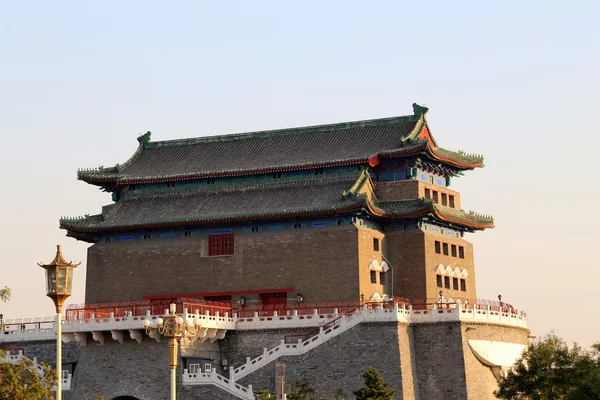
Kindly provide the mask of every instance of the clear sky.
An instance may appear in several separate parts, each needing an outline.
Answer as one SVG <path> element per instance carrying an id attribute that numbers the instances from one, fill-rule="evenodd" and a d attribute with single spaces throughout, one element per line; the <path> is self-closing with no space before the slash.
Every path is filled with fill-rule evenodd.
<path id="1" fill-rule="evenodd" d="M 531 332 L 538 335 L 554 330 L 558 335 L 586 346 L 600 339 L 600 319 L 597 311 L 600 277 L 600 239 L 598 151 L 600 142 L 597 121 L 600 86 L 600 3 L 572 1 L 490 2 L 475 1 L 385 2 L 320 1 L 288 2 L 163 2 L 156 1 L 40 2 L 0 0 L 0 165 L 3 177 L 0 202 L 2 260 L 0 284 L 13 288 L 12 302 L 0 306 L 5 318 L 52 315 L 52 301 L 45 297 L 44 272 L 35 262 L 53 260 L 56 244 L 63 244 L 65 257 L 84 263 L 75 271 L 76 287 L 71 303 L 83 303 L 87 244 L 67 237 L 58 227 L 58 217 L 100 213 L 101 206 L 110 202 L 110 195 L 75 179 L 77 168 L 107 166 L 126 161 L 135 150 L 137 135 L 151 129 L 153 141 L 410 114 L 413 101 L 429 106 L 429 125 L 439 144 L 447 148 L 485 155 L 487 166 L 454 180 L 453 188 L 462 192 L 463 208 L 495 216 L 497 228 L 468 236 L 475 246 L 478 297 L 495 299 L 500 292 L 505 300 L 528 312 Z"/>

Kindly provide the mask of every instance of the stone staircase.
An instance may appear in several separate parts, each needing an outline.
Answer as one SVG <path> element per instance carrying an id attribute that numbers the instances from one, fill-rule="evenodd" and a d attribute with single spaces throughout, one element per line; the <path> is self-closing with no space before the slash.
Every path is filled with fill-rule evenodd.
<path id="1" fill-rule="evenodd" d="M 300 339 L 297 343 L 287 343 L 283 338 L 280 344 L 270 350 L 263 348 L 263 354 L 253 359 L 249 357 L 243 365 L 231 369 L 229 378 L 224 377 L 214 370 L 208 373 L 191 373 L 184 368 L 183 385 L 197 385 L 212 384 L 241 399 L 255 399 L 251 385 L 244 387 L 234 382 L 241 379 L 283 356 L 301 355 L 313 349 L 357 325 L 364 320 L 369 311 L 365 308 L 355 310 L 344 315 L 335 315 L 321 325 L 315 333 L 304 340 Z"/>

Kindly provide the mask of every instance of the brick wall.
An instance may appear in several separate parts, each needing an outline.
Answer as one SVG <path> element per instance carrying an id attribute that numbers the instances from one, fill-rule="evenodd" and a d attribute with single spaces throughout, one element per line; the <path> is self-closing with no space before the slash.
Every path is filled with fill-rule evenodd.
<path id="1" fill-rule="evenodd" d="M 456 299 L 464 299 L 469 298 L 472 303 L 476 297 L 476 287 L 474 261 L 473 245 L 464 239 L 450 236 L 438 233 L 423 231 L 426 258 L 425 263 L 426 297 L 434 299 L 438 297 L 438 292 L 442 290 L 444 297 L 448 297 Z M 454 268 L 457 267 L 466 269 L 469 275 L 466 280 L 466 291 L 454 290 L 452 284 L 452 278 L 450 278 L 451 289 L 437 287 L 435 270 L 440 264 Z M 449 255 L 443 255 L 443 248 L 441 254 L 435 253 L 435 241 L 448 244 L 448 249 Z M 452 245 L 464 247 L 464 258 L 459 258 L 457 249 L 457 257 L 452 257 L 451 248 Z"/>
<path id="2" fill-rule="evenodd" d="M 366 299 L 370 299 L 374 293 L 378 293 L 379 295 L 390 294 L 391 288 L 391 278 L 388 284 L 387 281 L 391 274 L 386 275 L 386 285 L 381 285 L 381 274 L 375 271 L 375 284 L 371 280 L 371 272 L 369 268 L 370 263 L 375 259 L 379 263 L 384 260 L 382 258 L 383 242 L 385 237 L 383 233 L 377 230 L 369 228 L 365 226 L 358 226 L 358 258 L 359 294 L 364 294 Z M 374 243 L 373 239 L 379 239 L 379 251 L 374 250 Z"/>
<path id="3" fill-rule="evenodd" d="M 322 301 L 357 300 L 359 295 L 357 258 L 358 250 L 357 229 L 354 225 L 314 229 L 301 229 L 279 232 L 263 232 L 235 234 L 235 254 L 230 256 L 202 257 L 202 237 L 186 237 L 127 242 L 97 243 L 89 248 L 86 290 L 86 303 L 133 300 L 149 295 L 286 288 L 291 287 L 303 294 L 306 302 Z M 258 300 L 250 297 L 250 302 Z"/>
<path id="4" fill-rule="evenodd" d="M 0 343 L 0 350 L 13 352 L 16 354 L 18 350 L 23 350 L 23 355 L 30 359 L 37 358 L 38 362 L 44 362 L 53 368 L 56 366 L 56 340 L 44 341 L 35 341 L 12 343 Z M 73 343 L 63 343 L 62 350 L 62 355 L 63 363 L 71 363 L 76 362 L 79 358 L 80 349 L 79 346 Z"/>
<path id="5" fill-rule="evenodd" d="M 384 254 L 387 253 L 387 257 L 394 268 L 394 295 L 409 298 L 409 299 L 422 298 L 426 296 L 425 248 L 423 231 L 419 229 L 407 229 L 409 230 L 386 231 L 386 235 L 384 245 Z"/>
<path id="6" fill-rule="evenodd" d="M 378 200 L 383 201 L 404 200 L 415 199 L 419 197 L 419 181 L 415 180 L 400 180 L 402 181 L 382 182 L 375 182 L 375 190 Z"/>
<path id="7" fill-rule="evenodd" d="M 467 390 L 464 366 L 464 357 L 461 339 L 461 325 L 458 321 L 454 323 L 416 324 L 412 326 L 414 338 L 414 355 L 416 359 L 416 373 L 418 377 L 418 388 L 420 399 L 443 400 L 467 400 Z"/>
<path id="8" fill-rule="evenodd" d="M 425 190 L 429 189 L 431 198 L 433 198 L 433 191 L 438 192 L 438 204 L 442 204 L 442 194 L 446 194 L 448 200 L 447 205 L 450 206 L 449 201 L 449 195 L 454 196 L 454 209 L 460 209 L 460 193 L 447 188 L 415 180 L 400 180 L 402 181 L 382 182 L 376 182 L 375 187 L 376 194 L 379 200 L 383 201 L 406 200 L 421 198 L 426 198 Z"/>
<path id="9" fill-rule="evenodd" d="M 64 400 L 80 400 L 89 397 L 95 399 L 99 394 L 107 400 L 120 396 L 133 396 L 141 400 L 162 400 L 170 398 L 170 373 L 167 340 L 156 341 L 144 335 L 141 345 L 127 337 L 123 344 L 113 341 L 108 341 L 102 345 L 98 345 L 89 338 L 88 343 L 82 350 L 73 378 L 71 391 L 64 391 Z M 181 381 L 184 365 L 180 358 L 177 369 L 177 398 L 184 400 L 200 399 L 223 400 L 232 400 L 237 398 L 211 385 L 190 387 L 182 385 Z M 204 342 L 182 347 L 183 355 L 201 357 L 215 357 L 219 350 L 219 343 Z M 219 366 L 217 361 L 214 366 Z"/>
<path id="10" fill-rule="evenodd" d="M 397 392 L 396 399 L 413 400 L 492 400 L 497 383 L 492 371 L 474 356 L 468 344 L 469 339 L 491 340 L 527 345 L 529 330 L 477 322 L 422 323 L 409 325 L 391 322 L 387 323 L 363 323 L 300 356 L 282 357 L 278 361 L 286 364 L 286 382 L 292 384 L 300 379 L 307 379 L 316 390 L 327 399 L 332 399 L 335 390 L 343 388 L 348 398 L 363 384 L 362 373 L 370 366 L 375 367 Z M 119 396 L 131 396 L 146 400 L 163 400 L 169 397 L 169 373 L 167 340 L 157 342 L 144 335 L 141 345 L 126 336 L 123 344 L 108 339 L 102 346 L 88 338 L 88 344 L 79 350 L 72 344 L 63 344 L 64 361 L 78 359 L 72 383 L 72 390 L 63 392 L 65 400 L 79 400 L 100 395 L 109 400 Z M 274 348 L 290 330 L 265 330 L 261 331 L 229 331 L 223 341 L 183 344 L 181 349 L 183 357 L 214 358 L 213 366 L 219 369 L 221 360 L 227 359 L 229 367 L 238 367 L 249 357 L 253 358 L 262 353 L 263 348 Z M 177 373 L 178 397 L 183 400 L 200 399 L 229 400 L 235 398 L 213 386 L 181 386 L 181 376 L 184 366 L 180 359 Z M 238 383 L 245 385 L 252 384 L 254 389 L 267 389 L 275 393 L 275 362 L 247 376 Z M 13 347 L 25 348 L 26 356 L 37 357 L 41 361 L 53 361 L 55 345 L 54 341 L 14 343 Z"/>
<path id="11" fill-rule="evenodd" d="M 360 324 L 341 335 L 300 356 L 292 357 L 282 357 L 278 361 L 286 364 L 286 382 L 292 384 L 301 379 L 306 379 L 317 391 L 322 396 L 328 399 L 334 399 L 333 393 L 338 389 L 344 389 L 347 398 L 353 398 L 352 391 L 359 389 L 363 384 L 362 373 L 370 366 L 377 368 L 384 379 L 390 383 L 390 387 L 397 391 L 396 399 L 414 399 L 413 393 L 403 393 L 404 388 L 410 388 L 413 378 L 411 370 L 402 370 L 405 366 L 410 367 L 410 361 L 404 362 L 404 359 L 410 360 L 411 350 L 406 335 L 406 326 L 395 323 L 378 324 Z M 268 389 L 273 393 L 275 389 L 275 363 L 272 363 L 240 380 L 244 385 L 252 384 L 255 389 Z M 405 379 L 409 380 L 408 385 L 404 383 Z"/>
<path id="12" fill-rule="evenodd" d="M 530 333 L 528 329 L 504 327 L 492 324 L 478 323 L 462 323 L 462 351 L 464 355 L 464 367 L 469 400 L 495 400 L 493 392 L 498 389 L 498 383 L 490 368 L 482 364 L 475 356 L 471 350 L 467 340 L 471 339 L 488 340 L 528 345 L 528 337 Z"/>

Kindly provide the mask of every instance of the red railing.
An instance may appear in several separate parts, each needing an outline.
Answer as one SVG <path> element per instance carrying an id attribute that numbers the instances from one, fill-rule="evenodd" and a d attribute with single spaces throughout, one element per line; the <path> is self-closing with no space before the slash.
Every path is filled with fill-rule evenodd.
<path id="1" fill-rule="evenodd" d="M 126 316 L 130 313 L 134 316 L 144 316 L 148 311 L 153 315 L 163 315 L 172 303 L 176 304 L 176 313 L 183 313 L 185 308 L 191 313 L 197 312 L 204 314 L 208 311 L 210 315 L 215 315 L 218 311 L 221 317 L 227 312 L 231 317 L 232 313 L 232 309 L 229 303 L 207 301 L 203 300 L 184 298 L 176 298 L 172 299 L 142 300 L 137 301 L 111 302 L 84 305 L 78 308 L 70 308 L 66 310 L 66 320 L 90 318 L 92 314 L 97 318 L 108 318 L 112 312 L 115 317 L 121 317 Z"/>
<path id="2" fill-rule="evenodd" d="M 458 302 L 467 305 L 465 300 L 444 300 L 440 302 L 439 299 L 415 299 L 411 301 L 405 298 L 395 297 L 386 302 L 369 302 L 353 301 L 289 303 L 285 304 L 249 305 L 242 307 L 238 304 L 232 305 L 228 302 L 220 302 L 186 298 L 178 298 L 98 303 L 72 307 L 66 310 L 66 320 L 91 318 L 91 314 L 98 318 L 108 318 L 112 312 L 115 317 L 123 317 L 130 313 L 135 316 L 144 316 L 149 310 L 151 315 L 160 315 L 165 313 L 171 303 L 176 303 L 176 313 L 182 313 L 185 308 L 191 313 L 197 312 L 204 314 L 208 311 L 210 315 L 215 315 L 217 311 L 222 317 L 227 312 L 231 316 L 235 313 L 241 318 L 252 318 L 256 314 L 260 317 L 273 317 L 276 311 L 280 315 L 291 315 L 295 312 L 299 315 L 311 315 L 315 313 L 323 315 L 333 315 L 335 308 L 339 315 L 347 314 L 365 305 L 370 309 L 378 307 L 391 308 L 395 303 L 409 305 L 415 310 L 431 309 L 435 304 L 437 308 L 450 307 Z M 503 302 L 479 299 L 473 305 L 478 309 L 487 309 L 505 312 L 515 312 L 514 306 Z"/>

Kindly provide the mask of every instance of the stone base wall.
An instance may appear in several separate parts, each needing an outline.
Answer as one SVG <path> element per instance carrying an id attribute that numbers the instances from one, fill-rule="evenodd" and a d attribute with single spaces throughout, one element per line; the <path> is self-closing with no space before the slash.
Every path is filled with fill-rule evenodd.
<path id="1" fill-rule="evenodd" d="M 320 395 L 333 400 L 335 391 L 341 389 L 346 393 L 347 398 L 353 398 L 352 391 L 359 389 L 363 382 L 361 375 L 370 366 L 375 367 L 397 392 L 396 399 L 415 399 L 410 392 L 403 395 L 403 382 L 407 380 L 412 383 L 412 367 L 407 362 L 408 370 L 403 370 L 401 361 L 405 357 L 410 358 L 411 350 L 406 340 L 407 326 L 394 323 L 383 323 L 369 324 L 363 323 L 328 341 L 303 355 L 283 357 L 276 361 L 285 364 L 285 377 L 290 386 L 300 379 L 307 379 Z M 239 382 L 244 385 L 252 384 L 254 389 L 266 389 L 275 394 L 275 362 L 252 373 Z"/>
<path id="2" fill-rule="evenodd" d="M 17 342 L 13 343 L 2 343 L 0 340 L 0 350 L 16 354 L 20 350 L 22 351 L 24 356 L 32 360 L 36 357 L 39 362 L 44 362 L 54 369 L 56 365 L 56 340 L 42 341 Z M 66 363 L 73 363 L 78 361 L 80 356 L 80 348 L 78 345 L 69 343 L 63 343 L 62 352 L 63 365 Z"/>
<path id="3" fill-rule="evenodd" d="M 276 392 L 276 362 L 285 363 L 286 388 L 290 389 L 297 380 L 306 379 L 324 398 L 333 399 L 335 390 L 343 389 L 347 398 L 353 398 L 352 392 L 363 385 L 362 373 L 370 366 L 377 368 L 383 377 L 396 392 L 395 399 L 418 400 L 492 400 L 498 384 L 492 371 L 475 357 L 468 344 L 469 339 L 500 341 L 527 345 L 529 329 L 484 323 L 455 321 L 451 322 L 409 324 L 394 322 L 361 323 L 302 355 L 282 357 L 238 381 L 242 385 Z M 145 336 L 141 344 L 127 338 L 123 344 L 108 339 L 102 346 L 89 338 L 87 345 L 78 349 L 70 344 L 64 346 L 65 361 L 79 355 L 70 391 L 64 391 L 64 400 L 77 400 L 100 395 L 109 400 L 119 396 L 132 396 L 141 400 L 163 400 L 169 397 L 169 373 L 167 340 L 157 342 Z M 183 357 L 211 357 L 218 373 L 227 376 L 228 370 L 221 367 L 225 359 L 229 369 L 240 366 L 249 357 L 253 358 L 261 354 L 264 348 L 272 349 L 288 334 L 299 330 L 280 330 L 232 331 L 227 333 L 225 339 L 214 342 L 195 342 L 181 345 Z M 200 399 L 228 400 L 236 397 L 214 386 L 183 386 L 181 382 L 184 363 L 181 359 L 177 372 L 178 398 L 183 400 Z M 11 346 L 24 348 L 26 356 L 50 363 L 55 355 L 53 342 L 30 342 Z"/>

